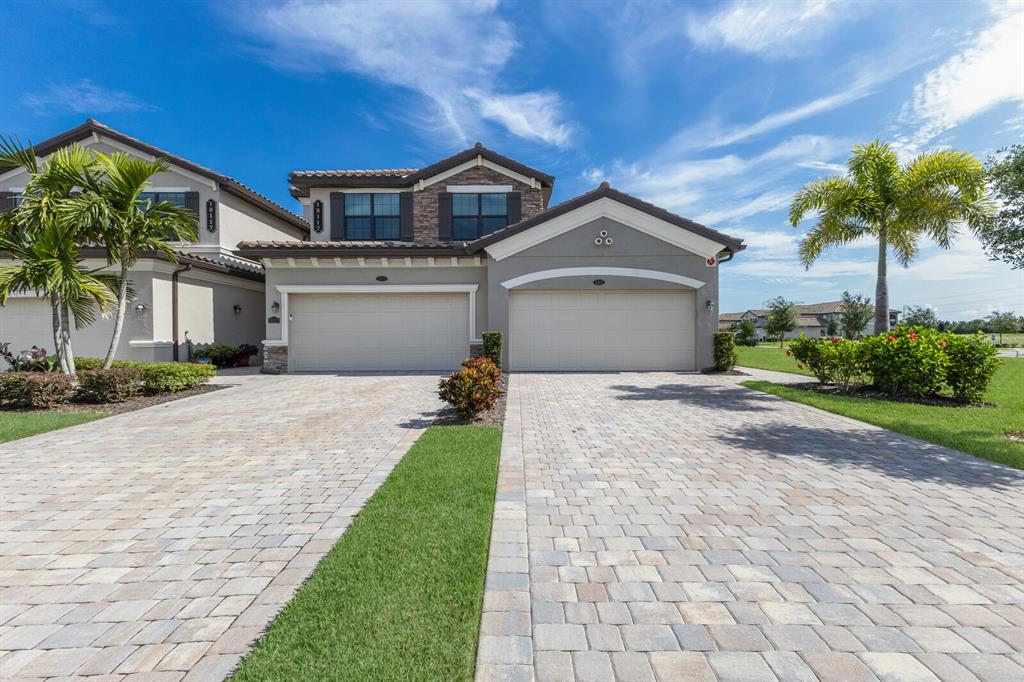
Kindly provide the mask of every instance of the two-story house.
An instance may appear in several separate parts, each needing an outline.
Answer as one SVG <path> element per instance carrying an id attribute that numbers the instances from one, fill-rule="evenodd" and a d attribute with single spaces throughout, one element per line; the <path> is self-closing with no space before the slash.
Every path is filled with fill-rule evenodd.
<path id="1" fill-rule="evenodd" d="M 288 179 L 312 229 L 308 241 L 252 239 L 239 244 L 236 255 L 262 264 L 266 272 L 264 367 L 268 371 L 451 370 L 478 345 L 485 330 L 502 331 L 506 349 L 503 363 L 506 370 L 692 370 L 712 366 L 712 336 L 717 327 L 719 265 L 744 248 L 741 241 L 603 185 L 583 195 L 549 206 L 554 177 L 478 145 L 421 169 L 294 171 Z"/>
<path id="2" fill-rule="evenodd" d="M 842 300 L 822 303 L 796 305 L 797 327 L 784 335 L 786 339 L 798 338 L 803 335 L 813 338 L 827 338 L 828 328 L 833 319 L 839 325 L 843 304 Z M 759 342 L 768 340 L 764 325 L 770 311 L 766 309 L 753 309 L 742 312 L 722 313 L 719 317 L 719 330 L 730 330 L 733 325 L 743 320 L 750 320 L 754 322 Z M 897 325 L 900 310 L 889 310 L 890 327 Z M 869 336 L 873 327 L 873 322 L 869 321 L 860 334 Z"/>
<path id="3" fill-rule="evenodd" d="M 200 347 L 217 341 L 233 345 L 244 343 L 258 344 L 264 336 L 264 273 L 260 264 L 236 256 L 231 250 L 244 239 L 299 240 L 308 237 L 309 228 L 303 219 L 235 180 L 91 120 L 34 146 L 36 154 L 43 159 L 59 148 L 75 143 L 106 153 L 125 152 L 150 160 L 159 156 L 168 162 L 169 170 L 154 177 L 148 196 L 190 208 L 198 218 L 198 242 L 176 245 L 177 262 L 172 262 L 158 253 L 146 254 L 130 272 L 136 299 L 130 303 L 117 358 L 140 360 L 187 359 L 189 341 Z M 49 303 L 30 293 L 10 298 L 0 310 L 0 342 L 7 341 L 15 352 L 36 345 L 51 349 L 53 344 Z M 113 320 L 108 318 L 72 333 L 76 355 L 101 356 L 106 353 L 112 334 Z M 0 168 L 0 211 L 14 207 L 28 179 L 24 169 Z M 105 255 L 100 249 L 82 249 L 87 265 L 98 268 L 106 265 Z M 12 263 L 0 252 L 0 266 Z"/>

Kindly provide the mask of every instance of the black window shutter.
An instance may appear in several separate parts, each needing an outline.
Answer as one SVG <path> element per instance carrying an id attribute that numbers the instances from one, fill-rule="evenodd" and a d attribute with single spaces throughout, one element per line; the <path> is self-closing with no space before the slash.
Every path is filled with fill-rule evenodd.
<path id="1" fill-rule="evenodd" d="M 438 208 L 438 238 L 442 241 L 450 241 L 452 238 L 452 214 L 453 206 L 451 193 L 445 192 L 441 192 L 437 194 Z"/>
<path id="2" fill-rule="evenodd" d="M 330 192 L 330 214 L 329 218 L 330 224 L 330 239 L 336 241 L 345 240 L 344 227 L 344 193 L 340 192 Z"/>
<path id="3" fill-rule="evenodd" d="M 507 198 L 508 224 L 511 225 L 520 222 L 521 218 L 522 196 L 520 192 L 510 192 Z"/>
<path id="4" fill-rule="evenodd" d="M 5 212 L 13 210 L 14 206 L 14 199 L 15 193 L 11 192 L 0 192 L 0 212 Z"/>
<path id="5" fill-rule="evenodd" d="M 197 224 L 199 221 L 200 212 L 199 203 L 199 193 L 194 191 L 184 192 L 185 208 L 193 213 L 196 218 Z"/>
<path id="6" fill-rule="evenodd" d="M 403 241 L 414 241 L 413 213 L 413 191 L 400 192 L 400 239 Z"/>

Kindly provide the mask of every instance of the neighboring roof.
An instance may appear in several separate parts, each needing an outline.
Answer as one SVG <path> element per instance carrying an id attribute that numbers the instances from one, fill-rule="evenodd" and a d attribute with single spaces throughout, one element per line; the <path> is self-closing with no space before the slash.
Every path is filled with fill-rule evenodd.
<path id="1" fill-rule="evenodd" d="M 217 259 L 182 251 L 176 251 L 177 263 L 181 265 L 189 265 L 196 269 L 235 276 L 262 282 L 265 278 L 263 267 L 255 262 L 249 263 L 224 259 Z M 106 258 L 106 250 L 102 248 L 90 247 L 80 249 L 80 253 L 83 258 Z M 139 256 L 144 259 L 153 259 L 171 262 L 167 255 L 161 252 L 153 251 L 148 251 Z"/>
<path id="2" fill-rule="evenodd" d="M 498 153 L 477 142 L 474 146 L 447 158 L 420 169 L 369 169 L 315 170 L 293 171 L 288 175 L 292 195 L 296 197 L 309 196 L 309 187 L 341 187 L 364 186 L 369 182 L 382 187 L 409 187 L 421 180 L 432 177 L 473 159 L 478 156 L 522 175 L 534 178 L 547 188 L 551 188 L 554 183 L 554 177 Z"/>
<path id="3" fill-rule="evenodd" d="M 828 322 L 821 317 L 815 316 L 799 315 L 797 321 L 797 327 L 822 327 L 827 326 Z"/>
<path id="4" fill-rule="evenodd" d="M 734 313 L 721 313 L 719 316 L 719 321 L 738 321 L 743 318 L 744 312 L 736 312 Z"/>
<path id="5" fill-rule="evenodd" d="M 827 322 L 821 316 L 842 313 L 842 301 L 832 302 L 809 304 L 796 304 L 795 307 L 799 320 L 814 319 L 822 326 L 826 326 Z M 751 309 L 741 313 L 724 313 L 719 317 L 724 320 L 726 315 L 737 315 L 741 316 L 750 315 L 760 318 L 766 317 L 771 311 L 766 309 Z M 801 321 L 799 326 L 813 326 L 817 323 L 810 323 L 806 325 Z M 890 310 L 890 314 L 900 314 L 899 310 Z"/>
<path id="6" fill-rule="evenodd" d="M 471 242 L 471 250 L 476 251 L 586 205 L 603 198 L 608 198 L 724 245 L 732 252 L 737 252 L 746 248 L 742 241 L 651 204 L 633 196 L 612 188 L 608 183 L 604 182 L 596 189 L 561 203 L 529 218 L 497 231 Z"/>
<path id="7" fill-rule="evenodd" d="M 309 234 L 309 225 L 300 217 L 235 179 L 180 157 L 109 127 L 93 119 L 87 119 L 84 123 L 33 146 L 37 155 L 45 156 L 60 148 L 87 138 L 95 133 L 106 136 L 155 157 L 160 157 L 177 166 L 217 182 L 221 189 L 236 196 L 297 228 Z M 12 167 L 0 167 L 0 172 L 10 171 Z"/>

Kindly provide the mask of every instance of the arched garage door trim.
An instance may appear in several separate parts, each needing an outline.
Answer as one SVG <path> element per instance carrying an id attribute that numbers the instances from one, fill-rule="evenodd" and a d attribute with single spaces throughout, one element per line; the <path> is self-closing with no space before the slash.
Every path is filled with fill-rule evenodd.
<path id="1" fill-rule="evenodd" d="M 551 279 L 579 276 L 613 276 L 638 278 L 662 281 L 683 285 L 695 289 L 700 289 L 706 283 L 693 278 L 666 272 L 642 269 L 618 267 L 573 267 L 544 270 L 525 274 L 502 282 L 501 286 L 507 289 L 512 289 L 529 283 Z"/>

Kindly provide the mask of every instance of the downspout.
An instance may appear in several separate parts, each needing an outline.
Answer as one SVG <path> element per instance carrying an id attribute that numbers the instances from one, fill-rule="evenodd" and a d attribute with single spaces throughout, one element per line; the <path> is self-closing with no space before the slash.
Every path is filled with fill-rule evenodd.
<path id="1" fill-rule="evenodd" d="M 171 280 L 172 284 L 172 358 L 176 363 L 179 359 L 179 324 L 178 301 L 178 293 L 179 275 L 192 269 L 191 264 L 187 264 L 182 267 L 175 270 L 172 274 Z"/>
<path id="2" fill-rule="evenodd" d="M 726 256 L 725 258 L 719 257 L 716 263 L 720 264 L 728 262 L 734 258 L 735 254 L 732 250 L 725 252 Z"/>

